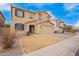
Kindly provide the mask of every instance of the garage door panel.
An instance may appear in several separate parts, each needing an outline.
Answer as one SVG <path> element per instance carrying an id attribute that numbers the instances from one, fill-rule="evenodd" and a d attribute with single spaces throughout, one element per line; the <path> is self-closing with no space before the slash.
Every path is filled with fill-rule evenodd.
<path id="1" fill-rule="evenodd" d="M 50 26 L 42 26 L 41 29 L 41 33 L 46 34 L 54 33 L 53 32 L 53 28 Z"/>

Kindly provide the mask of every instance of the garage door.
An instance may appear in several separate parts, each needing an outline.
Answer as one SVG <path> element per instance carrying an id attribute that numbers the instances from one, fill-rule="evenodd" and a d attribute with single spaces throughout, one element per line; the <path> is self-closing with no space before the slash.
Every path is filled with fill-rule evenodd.
<path id="1" fill-rule="evenodd" d="M 53 27 L 51 26 L 41 26 L 40 30 L 41 28 L 41 33 L 45 34 L 49 34 L 53 33 Z"/>

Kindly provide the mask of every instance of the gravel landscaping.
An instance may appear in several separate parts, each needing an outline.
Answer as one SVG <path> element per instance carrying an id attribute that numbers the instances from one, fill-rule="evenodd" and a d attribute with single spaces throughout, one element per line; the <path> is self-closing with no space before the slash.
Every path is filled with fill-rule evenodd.
<path id="1" fill-rule="evenodd" d="M 23 49 L 25 53 L 27 53 L 40 49 L 48 46 L 56 43 L 60 41 L 61 41 L 61 39 L 51 35 L 35 35 L 33 36 L 25 36 L 21 38 L 20 38 L 22 46 Z"/>

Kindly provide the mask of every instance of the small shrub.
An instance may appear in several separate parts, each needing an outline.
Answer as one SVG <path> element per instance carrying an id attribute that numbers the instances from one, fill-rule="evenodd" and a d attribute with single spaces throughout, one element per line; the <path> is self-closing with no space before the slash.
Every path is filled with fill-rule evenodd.
<path id="1" fill-rule="evenodd" d="M 57 31 L 54 31 L 54 33 L 57 33 Z"/>
<path id="2" fill-rule="evenodd" d="M 28 31 L 26 33 L 28 37 L 30 34 L 30 32 Z"/>
<path id="3" fill-rule="evenodd" d="M 15 45 L 15 39 L 14 41 L 15 37 L 15 34 L 10 32 L 10 30 L 5 28 L 4 30 L 3 28 L 3 33 L 2 34 L 3 38 L 2 41 L 2 45 L 3 49 L 7 49 L 13 47 L 14 43 Z"/>

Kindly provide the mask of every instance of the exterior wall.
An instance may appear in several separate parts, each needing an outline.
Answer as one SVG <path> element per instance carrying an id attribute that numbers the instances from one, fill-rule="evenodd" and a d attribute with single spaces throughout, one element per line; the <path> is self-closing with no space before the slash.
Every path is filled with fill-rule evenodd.
<path id="1" fill-rule="evenodd" d="M 41 25 L 40 28 L 40 33 L 43 34 L 52 34 L 54 31 L 54 27 L 50 22 L 47 22 L 40 24 Z"/>
<path id="2" fill-rule="evenodd" d="M 54 20 L 52 21 L 54 25 L 54 31 L 56 31 L 61 33 L 63 30 L 64 26 L 64 22 L 63 22 L 60 20 Z"/>
<path id="3" fill-rule="evenodd" d="M 64 27 L 64 23 L 62 21 L 60 24 L 60 27 Z"/>
<path id="4" fill-rule="evenodd" d="M 37 26 L 36 25 L 37 29 L 36 31 L 38 31 L 35 33 L 39 34 L 43 33 L 41 32 L 45 33 L 44 30 L 46 28 L 40 28 L 42 27 L 46 27 L 47 30 L 48 28 L 47 29 L 48 25 L 47 27 L 42 25 L 43 24 L 38 24 L 41 22 L 43 22 L 47 20 L 50 20 L 50 15 L 46 14 L 48 13 L 42 12 L 36 12 L 36 14 Z M 39 18 L 39 14 L 41 14 L 42 15 L 41 20 Z"/>
<path id="5" fill-rule="evenodd" d="M 50 17 L 47 13 L 43 12 L 37 12 L 36 15 L 36 19 L 40 22 L 47 20 L 50 20 Z M 41 20 L 39 20 L 39 14 L 41 14 L 42 15 Z"/>
<path id="6" fill-rule="evenodd" d="M 35 13 L 34 13 L 27 11 L 22 10 L 20 11 L 24 11 L 24 17 L 23 18 L 16 16 L 15 15 L 15 11 L 16 9 L 19 10 L 19 9 L 13 7 L 11 9 L 12 14 L 11 12 L 12 16 L 12 18 L 11 29 L 13 31 L 15 31 L 15 30 L 15 26 L 13 26 L 17 23 L 21 23 L 24 24 L 24 31 L 16 31 L 16 32 L 23 34 L 21 33 L 26 33 L 24 32 L 28 29 L 26 28 L 27 26 L 25 23 L 25 22 L 35 20 Z M 34 18 L 30 19 L 30 17 L 31 16 Z"/>
<path id="7" fill-rule="evenodd" d="M 28 30 L 29 32 L 29 27 L 30 25 L 34 25 L 35 27 L 35 33 L 37 33 L 37 28 L 38 30 L 37 26 L 37 22 L 34 22 L 25 24 L 26 25 L 25 28 L 26 26 L 25 34 Z"/>
<path id="8" fill-rule="evenodd" d="M 23 10 L 20 11 L 23 11 L 24 13 L 24 17 L 23 18 L 16 16 L 15 17 L 15 12 L 16 8 L 18 10 L 20 10 L 20 9 L 13 7 L 11 9 L 12 18 L 11 27 L 11 31 L 16 31 L 17 34 L 26 34 L 27 31 L 29 31 L 29 27 L 30 25 L 34 25 L 35 27 L 35 32 L 36 34 L 45 33 L 53 33 L 54 28 L 52 24 L 49 22 L 47 22 L 39 24 L 41 22 L 43 22 L 47 20 L 50 20 L 50 15 L 44 12 L 34 12 L 36 13 L 27 11 Z M 18 23 L 24 24 L 24 30 L 23 31 L 17 30 L 15 30 L 15 24 Z M 42 18 L 43 19 L 39 20 L 39 14 L 43 15 L 42 16 Z M 38 20 L 34 22 L 30 22 L 31 21 L 33 21 L 34 20 Z M 28 23 L 29 21 L 30 23 Z M 30 17 L 31 17 L 31 18 L 30 19 Z"/>
<path id="9" fill-rule="evenodd" d="M 52 21 L 54 25 L 54 32 L 57 28 L 57 24 L 56 20 L 52 20 Z"/>

